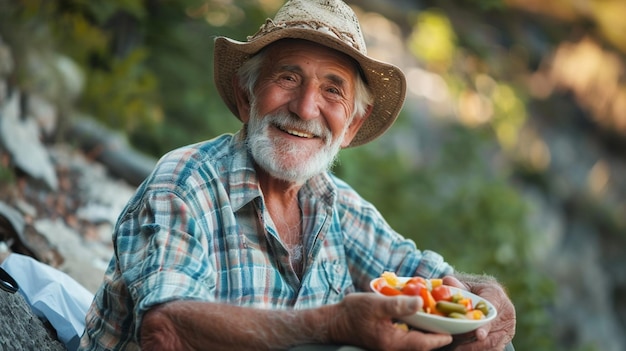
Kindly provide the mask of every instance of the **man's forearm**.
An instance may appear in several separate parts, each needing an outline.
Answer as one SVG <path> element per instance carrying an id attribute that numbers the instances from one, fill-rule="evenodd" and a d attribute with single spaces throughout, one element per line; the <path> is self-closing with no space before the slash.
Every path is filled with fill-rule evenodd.
<path id="1" fill-rule="evenodd" d="M 255 350 L 286 349 L 295 345 L 307 343 L 329 343 L 328 333 L 330 320 L 335 306 L 328 306 L 307 310 L 297 310 L 271 311 L 220 304 L 192 301 L 176 301 L 156 307 L 145 315 L 141 330 L 141 340 L 142 348 L 148 350 L 198 350 L 202 349 L 221 350 Z"/>

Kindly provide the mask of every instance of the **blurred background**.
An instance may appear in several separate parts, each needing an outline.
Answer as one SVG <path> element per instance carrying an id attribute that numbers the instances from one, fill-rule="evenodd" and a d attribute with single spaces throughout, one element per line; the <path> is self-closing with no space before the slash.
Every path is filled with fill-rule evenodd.
<path id="1" fill-rule="evenodd" d="M 514 343 L 517 350 L 626 350 L 626 116 L 626 2 L 622 0 L 347 0 L 361 20 L 370 55 L 401 67 L 407 75 L 409 93 L 400 119 L 384 136 L 365 146 L 344 150 L 334 171 L 379 208 L 392 226 L 422 247 L 439 251 L 459 270 L 494 275 L 506 285 L 517 309 L 518 329 Z M 41 258 L 67 271 L 94 290 L 110 253 L 110 231 L 116 215 L 158 157 L 173 148 L 239 130 L 241 124 L 227 110 L 213 86 L 212 38 L 220 34 L 244 41 L 284 3 L 280 0 L 127 0 L 105 1 L 71 0 L 0 0 L 0 167 L 1 199 L 15 208 L 42 233 L 58 257 Z M 89 281 L 69 262 L 81 251 L 94 248 L 94 241 L 101 244 Z M 73 232 L 60 241 L 58 232 Z"/>

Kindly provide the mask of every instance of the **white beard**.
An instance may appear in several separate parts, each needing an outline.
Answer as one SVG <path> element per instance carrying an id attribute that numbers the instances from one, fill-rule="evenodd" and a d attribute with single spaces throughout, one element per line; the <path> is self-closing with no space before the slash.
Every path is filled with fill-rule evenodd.
<path id="1" fill-rule="evenodd" d="M 258 116 L 256 105 L 253 100 L 251 104 L 250 117 L 247 128 L 247 140 L 248 148 L 257 164 L 274 178 L 292 182 L 302 184 L 312 177 L 328 170 L 332 167 L 340 150 L 349 122 L 339 138 L 333 142 L 331 131 L 324 126 L 319 120 L 311 121 L 304 121 L 288 113 L 280 113 L 272 115 Z M 272 138 L 268 135 L 271 125 L 287 129 L 291 128 L 306 131 L 323 139 L 325 144 L 321 149 L 314 151 L 304 147 L 299 142 L 282 139 Z"/>

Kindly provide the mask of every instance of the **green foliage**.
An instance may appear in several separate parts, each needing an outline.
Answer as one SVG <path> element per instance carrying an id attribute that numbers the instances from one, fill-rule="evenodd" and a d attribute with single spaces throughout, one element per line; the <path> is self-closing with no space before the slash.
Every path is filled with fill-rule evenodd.
<path id="1" fill-rule="evenodd" d="M 55 12 L 61 19 L 51 24 L 56 36 L 60 41 L 61 49 L 81 65 L 86 77 L 86 84 L 78 106 L 109 127 L 129 132 L 154 128 L 163 118 L 158 95 L 158 80 L 155 74 L 145 63 L 151 51 L 146 47 L 134 44 L 135 38 L 140 35 L 140 21 L 146 18 L 146 10 L 142 0 L 129 0 L 110 2 L 75 1 L 57 2 L 58 6 Z"/>
<path id="2" fill-rule="evenodd" d="M 414 28 L 407 41 L 410 50 L 412 54 L 426 62 L 447 65 L 453 58 L 456 47 L 456 36 L 446 15 L 441 11 L 437 9 L 431 9 L 422 11 L 416 16 Z"/>
<path id="3" fill-rule="evenodd" d="M 254 1 L 231 4 L 210 0 L 164 1 L 153 3 L 136 0 L 97 2 L 74 0 L 73 5 L 63 9 L 66 16 L 72 16 L 71 25 L 64 25 L 58 36 L 68 38 L 66 42 L 79 44 L 66 50 L 86 68 L 87 86 L 79 105 L 108 126 L 125 131 L 133 144 L 145 152 L 158 156 L 176 147 L 206 139 L 222 133 L 236 131 L 242 125 L 224 106 L 213 85 L 212 68 L 212 42 L 215 35 L 226 35 L 244 40 L 247 34 L 255 32 L 266 15 Z M 219 27 L 211 26 L 211 23 L 219 23 Z M 215 18 L 225 18 L 221 22 Z"/>
<path id="4" fill-rule="evenodd" d="M 0 163 L 0 185 L 5 186 L 3 185 L 7 185 L 10 186 L 15 184 L 15 173 L 14 169 L 12 169 L 6 166 L 2 163 Z"/>
<path id="5" fill-rule="evenodd" d="M 503 0 L 465 0 L 465 4 L 466 2 L 468 7 L 476 7 L 484 11 L 498 9 L 502 9 L 506 6 Z"/>
<path id="6" fill-rule="evenodd" d="M 160 155 L 176 147 L 206 139 L 225 132 L 233 132 L 242 125 L 224 106 L 213 85 L 212 48 L 213 38 L 217 33 L 217 29 L 207 25 L 203 20 L 204 13 L 196 13 L 201 10 L 187 10 L 177 2 L 167 2 L 152 11 L 149 19 L 145 24 L 145 43 L 151 53 L 146 62 L 147 67 L 158 73 L 159 81 L 166 83 L 159 85 L 159 102 L 162 107 L 163 121 L 150 129 L 134 129 L 130 135 L 133 144 L 141 146 L 143 150 L 154 155 Z M 187 17 L 186 12 L 194 12 L 194 18 Z M 221 28 L 219 29 L 230 33 L 233 29 Z M 232 34 L 236 37 L 246 37 L 242 35 Z"/>
<path id="7" fill-rule="evenodd" d="M 110 68 L 106 70 L 93 69 L 89 75 L 89 82 L 83 94 L 81 105 L 114 129 L 131 131 L 145 126 L 149 126 L 160 121 L 162 117 L 159 104 L 156 102 L 155 91 L 157 83 L 155 76 L 141 64 L 145 59 L 146 53 L 141 50 L 135 50 L 122 59 L 114 58 L 110 63 Z"/>
<path id="8" fill-rule="evenodd" d="M 121 14 L 128 16 L 144 16 L 143 0 L 130 0 L 110 2 L 71 0 L 65 1 L 21 0 L 8 4 L 2 4 L 7 13 L 11 13 L 11 17 L 6 19 L 7 28 L 2 28 L 3 36 L 8 36 L 19 62 L 28 62 L 30 53 L 23 47 L 37 48 L 42 57 L 55 57 L 58 52 L 69 57 L 82 69 L 85 82 L 82 93 L 79 97 L 78 106 L 106 125 L 116 129 L 128 131 L 143 128 L 149 128 L 159 122 L 162 117 L 157 93 L 158 83 L 153 72 L 144 64 L 150 51 L 142 46 L 131 47 L 123 53 L 115 51 L 115 32 L 107 26 Z M 23 77 L 20 85 L 29 87 L 28 78 L 24 71 L 32 67 L 25 65 L 20 65 L 16 76 Z M 46 65 L 44 61 L 37 65 Z"/>

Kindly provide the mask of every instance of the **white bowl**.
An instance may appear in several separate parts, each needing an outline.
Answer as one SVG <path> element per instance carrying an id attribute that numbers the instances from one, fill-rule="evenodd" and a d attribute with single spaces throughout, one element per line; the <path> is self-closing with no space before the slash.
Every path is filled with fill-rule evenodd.
<path id="1" fill-rule="evenodd" d="M 477 320 L 472 320 L 458 319 L 420 312 L 400 318 L 400 320 L 412 327 L 425 331 L 446 334 L 462 334 L 472 331 L 485 324 L 491 321 L 496 317 L 497 313 L 496 309 L 490 302 L 483 298 L 468 291 L 450 286 L 452 294 L 459 292 L 465 297 L 471 298 L 474 305 L 481 301 L 485 302 L 488 308 L 488 313 L 483 319 Z M 386 296 L 377 291 L 374 287 L 374 282 L 381 278 L 376 278 L 370 282 L 370 287 L 373 292 L 382 296 Z M 398 277 L 398 280 L 403 283 L 412 278 L 410 277 Z"/>

